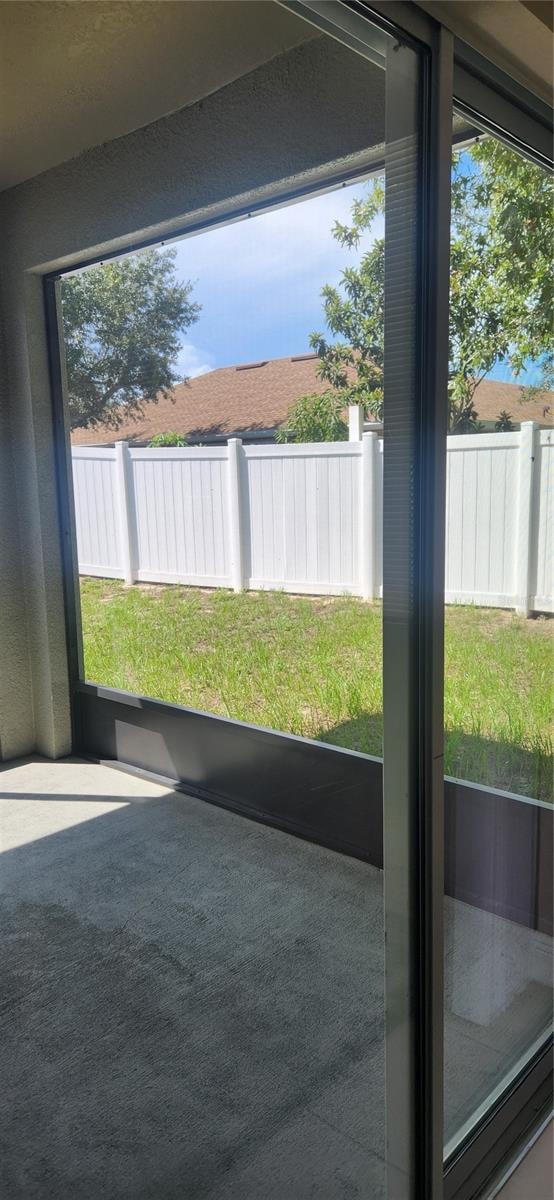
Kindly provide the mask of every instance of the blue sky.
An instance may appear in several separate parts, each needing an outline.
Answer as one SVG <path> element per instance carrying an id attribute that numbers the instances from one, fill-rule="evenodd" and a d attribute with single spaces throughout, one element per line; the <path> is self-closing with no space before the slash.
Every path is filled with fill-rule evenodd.
<path id="1" fill-rule="evenodd" d="M 508 364 L 499 361 L 495 365 L 488 377 L 503 382 L 513 382 L 523 386 L 537 386 L 542 383 L 543 376 L 539 361 L 535 363 L 529 362 L 525 370 L 516 378 Z"/>
<path id="2" fill-rule="evenodd" d="M 366 189 L 368 184 L 359 183 L 296 203 L 176 242 L 178 276 L 194 283 L 194 298 L 203 305 L 199 320 L 184 337 L 177 368 L 179 374 L 193 378 L 217 367 L 309 352 L 308 336 L 315 329 L 325 331 L 320 292 L 325 283 L 338 284 L 344 267 L 355 263 L 360 251 L 349 251 L 338 245 L 331 232 L 335 220 L 348 221 L 352 200 Z M 515 379 L 508 365 L 498 362 L 489 377 L 511 383 Z M 380 217 L 361 243 L 361 249 L 368 248 L 374 237 L 382 235 L 383 223 Z M 519 383 L 538 383 L 542 372 L 531 364 Z"/>
<path id="3" fill-rule="evenodd" d="M 355 263 L 359 254 L 341 248 L 330 234 L 335 219 L 348 221 L 352 200 L 368 187 L 360 183 L 195 236 L 176 243 L 178 277 L 194 282 L 194 298 L 202 304 L 201 317 L 184 338 L 178 368 L 190 378 L 219 366 L 298 354 L 309 351 L 308 336 L 314 329 L 325 330 L 320 293 L 324 283 L 338 283 L 344 266 Z M 367 247 L 384 229 L 379 218 L 361 245 Z"/>
<path id="4" fill-rule="evenodd" d="M 362 194 L 369 184 L 359 183 L 223 227 L 210 230 L 176 243 L 178 277 L 194 282 L 194 298 L 202 304 L 201 317 L 184 337 L 177 367 L 178 373 L 191 378 L 220 366 L 309 352 L 308 336 L 314 330 L 325 331 L 320 292 L 325 283 L 338 284 L 345 265 L 355 264 L 361 250 L 350 251 L 338 245 L 331 232 L 335 220 L 348 221 L 353 198 Z M 498 362 L 489 377 L 506 382 L 516 381 L 508 365 Z M 380 217 L 360 245 L 363 251 L 375 237 L 383 234 L 383 223 Z M 530 363 L 526 374 L 519 377 L 519 383 L 539 383 L 541 371 Z"/>

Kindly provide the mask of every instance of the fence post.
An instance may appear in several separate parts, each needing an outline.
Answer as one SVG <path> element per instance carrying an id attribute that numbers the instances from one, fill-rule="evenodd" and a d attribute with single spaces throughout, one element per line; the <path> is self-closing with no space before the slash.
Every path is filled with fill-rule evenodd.
<path id="1" fill-rule="evenodd" d="M 530 608 L 531 573 L 534 533 L 534 513 L 533 509 L 535 466 L 537 455 L 536 437 L 539 426 L 537 422 L 521 422 L 518 458 L 518 473 L 515 554 L 515 604 L 516 612 L 524 616 L 529 616 Z"/>
<path id="2" fill-rule="evenodd" d="M 359 405 L 350 405 L 348 408 L 349 441 L 361 441 L 363 435 L 364 415 L 363 406 Z"/>
<path id="3" fill-rule="evenodd" d="M 115 492 L 118 517 L 119 541 L 122 560 L 123 577 L 128 584 L 133 584 L 135 577 L 134 573 L 130 484 L 130 463 L 128 443 L 123 440 L 115 441 L 115 453 L 116 487 Z"/>
<path id="4" fill-rule="evenodd" d="M 360 532 L 359 552 L 360 558 L 360 594 L 365 599 L 373 599 L 375 595 L 376 499 L 376 469 L 377 435 L 371 432 L 363 433 L 361 440 L 361 466 L 359 526 Z"/>
<path id="5" fill-rule="evenodd" d="M 228 451 L 228 490 L 231 578 L 233 590 L 238 593 L 244 589 L 244 546 L 241 477 L 242 440 L 238 438 L 230 438 L 227 443 Z"/>

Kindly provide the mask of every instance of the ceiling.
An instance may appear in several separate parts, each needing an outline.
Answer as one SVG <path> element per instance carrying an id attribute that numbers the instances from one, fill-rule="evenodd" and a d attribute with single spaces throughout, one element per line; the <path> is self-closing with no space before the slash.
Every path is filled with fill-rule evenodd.
<path id="1" fill-rule="evenodd" d="M 265 0 L 178 0 L 130 0 L 76 0 L 20 0 L 13 2 L 0 1 L 0 189 L 8 188 L 72 157 L 90 147 L 125 134 L 192 103 L 314 34 L 311 28 L 278 5 Z"/>
<path id="2" fill-rule="evenodd" d="M 419 6 L 439 20 L 457 36 L 465 41 L 548 103 L 552 103 L 553 69 L 552 15 L 553 9 L 551 0 L 453 0 L 419 0 Z"/>
<path id="3" fill-rule="evenodd" d="M 270 0 L 71 0 L 0 0 L 0 189 L 7 188 L 44 171 L 91 147 L 125 134 L 202 98 L 313 34 L 312 28 Z M 547 100 L 552 88 L 552 39 L 548 28 L 550 4 L 537 0 L 419 0 L 424 8 Z"/>

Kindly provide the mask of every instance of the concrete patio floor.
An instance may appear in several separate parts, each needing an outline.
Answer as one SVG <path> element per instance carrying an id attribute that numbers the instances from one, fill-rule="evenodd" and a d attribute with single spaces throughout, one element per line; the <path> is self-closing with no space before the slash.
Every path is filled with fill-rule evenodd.
<path id="1" fill-rule="evenodd" d="M 377 1200 L 384 1195 L 384 1088 L 382 874 L 375 868 L 108 767 L 71 760 L 54 763 L 34 759 L 0 770 L 0 873 L 4 964 L 0 1173 L 0 1193 L 8 1200 L 33 1197 L 120 1197 L 192 1200 Z M 549 1017 L 549 940 L 471 907 L 447 901 L 446 1111 L 449 1130 L 461 1124 L 502 1075 L 503 1064 L 519 1053 Z"/>

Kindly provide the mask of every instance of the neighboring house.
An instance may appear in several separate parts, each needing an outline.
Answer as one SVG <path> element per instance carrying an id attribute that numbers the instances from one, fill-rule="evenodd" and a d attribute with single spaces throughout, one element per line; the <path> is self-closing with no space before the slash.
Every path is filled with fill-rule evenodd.
<path id="1" fill-rule="evenodd" d="M 171 395 L 145 404 L 142 416 L 127 419 L 117 431 L 101 427 L 73 430 L 71 441 L 76 445 L 112 444 L 116 438 L 124 439 L 136 445 L 147 444 L 155 434 L 170 431 L 182 434 L 190 444 L 222 442 L 235 435 L 254 442 L 272 441 L 279 426 L 285 425 L 290 407 L 301 395 L 324 392 L 330 386 L 318 374 L 318 356 L 312 353 L 219 368 L 176 386 Z M 474 404 L 486 429 L 492 429 L 501 410 L 507 410 L 516 426 L 523 420 L 534 420 L 549 429 L 554 423 L 554 393 L 548 392 L 532 402 L 521 402 L 521 389 L 516 385 L 484 379 L 476 388 Z"/>
<path id="2" fill-rule="evenodd" d="M 516 384 L 486 379 L 477 386 L 474 397 L 474 404 L 480 420 L 488 431 L 492 431 L 501 411 L 505 409 L 511 416 L 514 426 L 518 427 L 522 421 L 536 421 L 542 428 L 551 429 L 554 425 L 554 391 L 545 391 L 538 398 L 531 400 L 524 400 L 524 391 Z"/>

